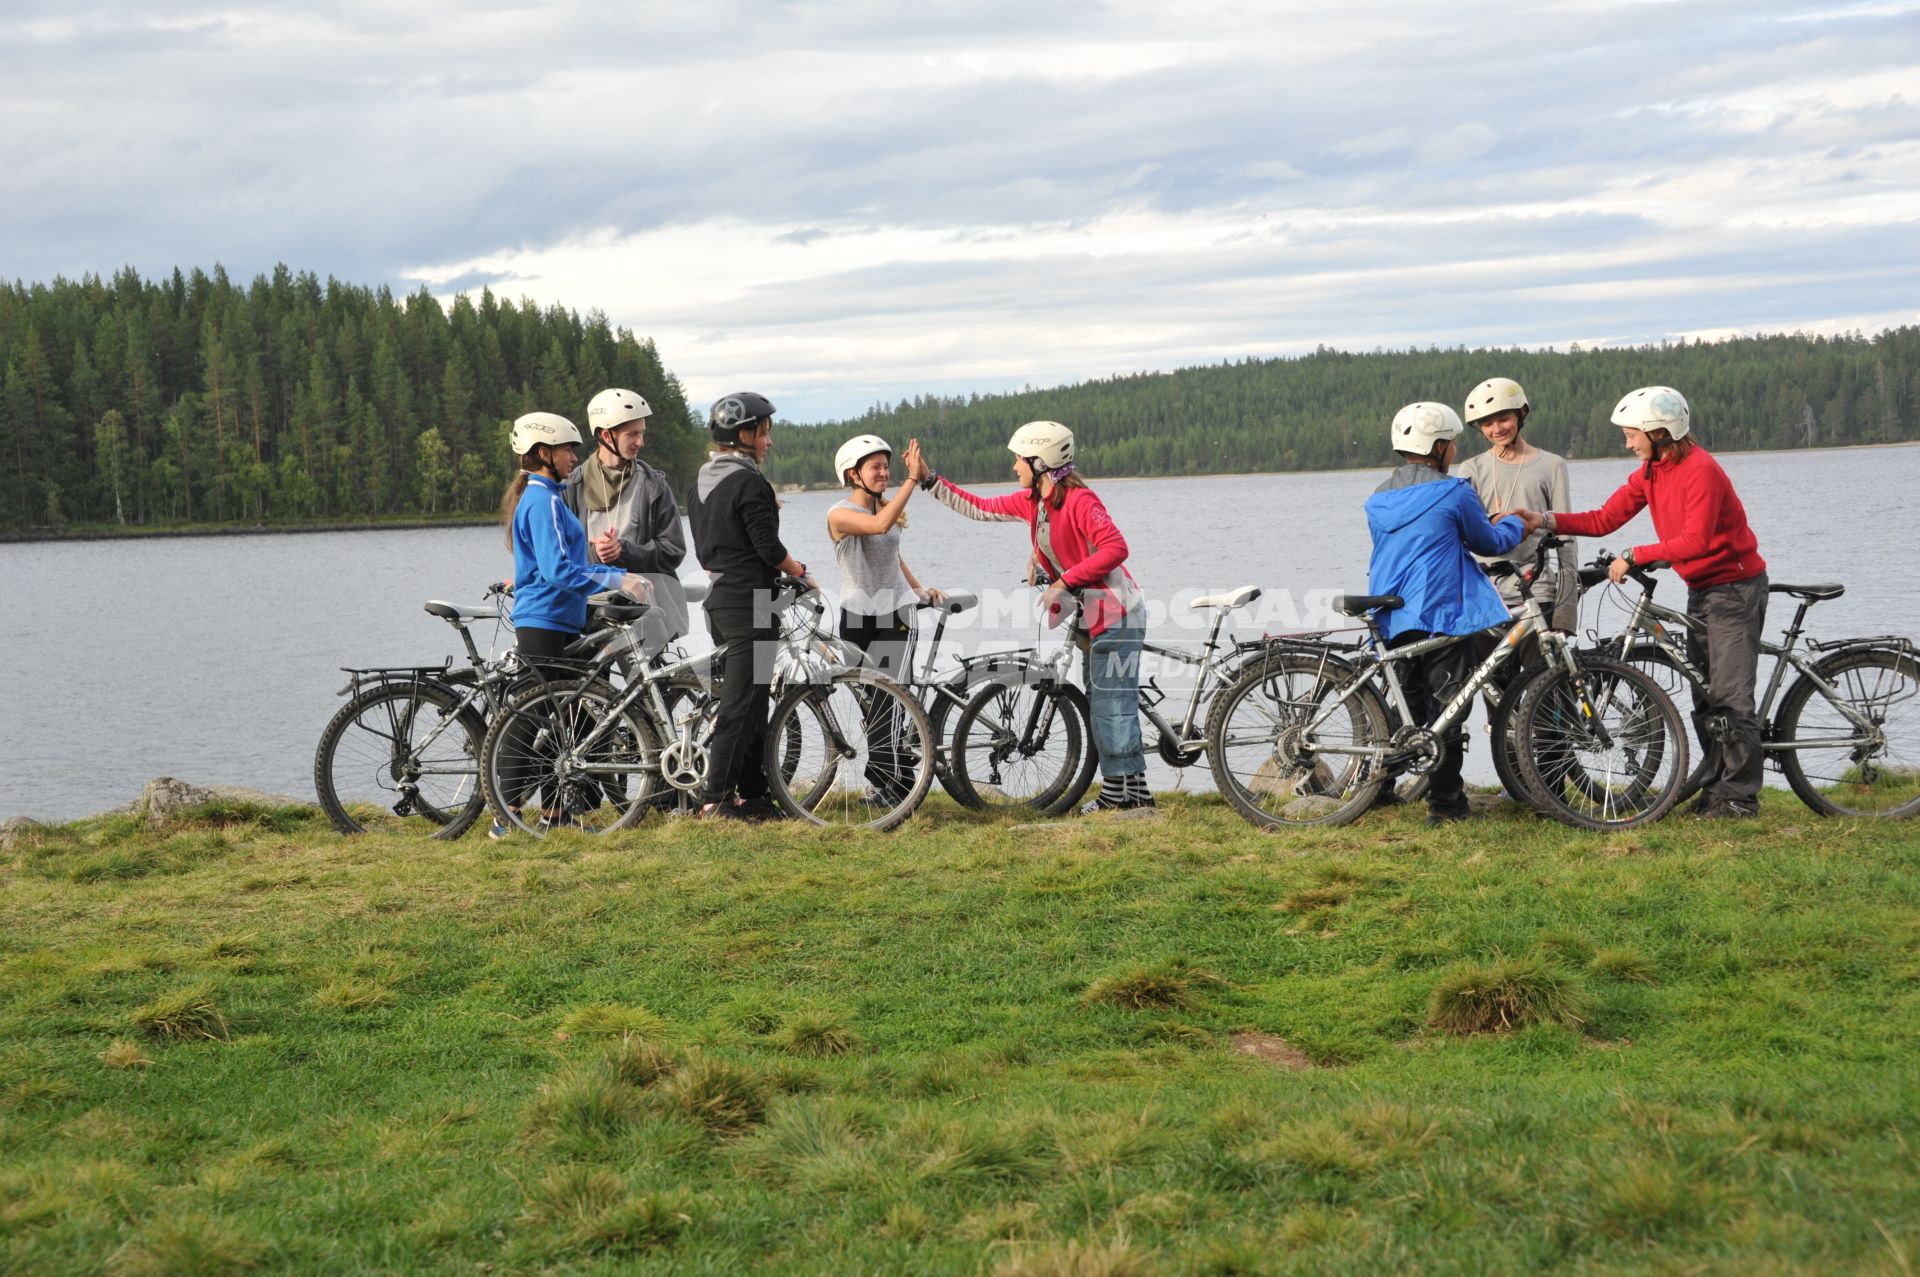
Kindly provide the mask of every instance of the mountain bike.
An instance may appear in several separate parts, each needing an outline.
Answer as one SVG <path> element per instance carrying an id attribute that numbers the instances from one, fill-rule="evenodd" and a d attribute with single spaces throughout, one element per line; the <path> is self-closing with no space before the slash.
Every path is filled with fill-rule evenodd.
<path id="1" fill-rule="evenodd" d="M 418 814 L 438 827 L 432 837 L 445 840 L 460 838 L 484 809 L 477 764 L 488 718 L 499 708 L 506 687 L 523 671 L 513 651 L 483 658 L 470 630 L 473 622 L 495 621 L 495 648 L 501 627 L 512 624 L 498 601 L 505 591 L 497 584 L 486 591 L 487 607 L 470 607 L 436 600 L 425 603 L 426 612 L 454 626 L 467 652 L 468 665 L 456 669 L 449 658 L 437 666 L 344 668 L 350 679 L 340 693 L 350 698 L 323 729 L 314 756 L 314 782 L 319 804 L 337 831 L 352 835 L 383 824 L 388 813 L 398 821 Z"/>
<path id="2" fill-rule="evenodd" d="M 481 778 L 487 801 L 502 822 L 538 836 L 563 825 L 594 834 L 630 827 L 642 820 L 666 785 L 695 800 L 703 791 L 711 761 L 709 747 L 718 706 L 717 673 L 743 638 L 700 657 L 651 662 L 620 688 L 607 678 L 620 644 L 604 644 L 598 654 L 557 678 L 542 671 L 490 724 L 481 751 Z M 934 750 L 926 714 L 910 694 L 885 675 L 847 659 L 845 645 L 821 627 L 824 605 L 800 580 L 781 579 L 771 602 L 780 634 L 772 671 L 773 704 L 763 758 L 771 796 L 790 815 L 817 825 L 842 824 L 890 830 L 909 817 L 932 784 Z M 630 629 L 640 610 L 608 616 L 612 629 Z"/>
<path id="3" fill-rule="evenodd" d="M 1757 706 L 1765 758 L 1782 772 L 1793 791 L 1810 809 L 1824 816 L 1907 818 L 1920 811 L 1920 662 L 1910 638 L 1884 635 L 1801 642 L 1807 614 L 1815 603 L 1841 597 L 1844 585 L 1825 583 L 1810 585 L 1769 584 L 1769 592 L 1799 600 L 1780 642 L 1761 641 L 1761 653 L 1776 659 Z M 1622 630 L 1596 645 L 1595 652 L 1644 670 L 1674 697 L 1707 698 L 1708 681 L 1689 653 L 1687 636 L 1701 626 L 1694 617 L 1653 603 L 1657 571 L 1670 565 L 1656 561 L 1628 570 L 1639 590 Z M 1690 713 L 1688 724 L 1702 745 L 1725 730 L 1725 724 Z M 1704 756 L 1683 787 L 1683 800 L 1711 780 L 1714 759 Z M 1605 583 L 1612 555 L 1604 550 L 1581 574 L 1583 585 Z"/>
<path id="4" fill-rule="evenodd" d="M 1522 606 L 1504 637 L 1430 723 L 1418 723 L 1404 692 L 1399 667 L 1415 657 L 1474 637 L 1441 635 L 1390 648 L 1380 627 L 1380 615 L 1405 605 L 1398 596 L 1349 595 L 1334 600 L 1336 610 L 1366 621 L 1367 637 L 1355 646 L 1299 637 L 1276 638 L 1214 702 L 1208 721 L 1209 756 L 1218 789 L 1247 820 L 1269 827 L 1347 824 L 1371 807 L 1384 783 L 1400 772 L 1427 774 L 1440 762 L 1446 731 L 1461 723 L 1530 633 L 1538 636 L 1544 664 L 1505 692 L 1522 792 L 1538 809 L 1571 826 L 1590 829 L 1625 829 L 1659 819 L 1672 809 L 1687 771 L 1687 740 L 1679 711 L 1649 676 L 1633 667 L 1576 651 L 1571 638 L 1552 629 L 1530 591 L 1548 550 L 1559 548 L 1558 538 L 1543 538 L 1530 573 L 1504 562 L 1490 572 L 1519 580 Z"/>

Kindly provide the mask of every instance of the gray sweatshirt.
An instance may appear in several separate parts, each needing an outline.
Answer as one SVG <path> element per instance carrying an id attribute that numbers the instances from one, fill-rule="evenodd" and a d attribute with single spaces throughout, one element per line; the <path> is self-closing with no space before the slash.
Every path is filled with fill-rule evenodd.
<path id="1" fill-rule="evenodd" d="M 1452 472 L 1469 482 L 1486 510 L 1508 512 L 1521 508 L 1539 511 L 1565 511 L 1571 508 L 1567 467 L 1562 457 L 1536 448 L 1531 456 L 1518 464 L 1498 461 L 1489 449 L 1457 464 Z M 1535 595 L 1554 628 L 1571 631 L 1578 627 L 1577 551 L 1570 537 L 1567 542 L 1544 566 L 1553 575 L 1536 586 Z M 1529 567 L 1545 534 L 1544 529 L 1522 540 L 1505 558 L 1522 567 Z M 1512 578 L 1495 581 L 1503 600 L 1511 607 L 1519 602 L 1519 587 Z"/>

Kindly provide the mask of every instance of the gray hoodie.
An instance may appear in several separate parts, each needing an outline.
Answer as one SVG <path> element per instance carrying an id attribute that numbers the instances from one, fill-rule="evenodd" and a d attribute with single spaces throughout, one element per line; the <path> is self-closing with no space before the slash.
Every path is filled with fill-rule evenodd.
<path id="1" fill-rule="evenodd" d="M 600 464 L 594 456 L 578 465 L 563 489 L 562 499 L 581 521 L 590 543 L 611 526 L 620 540 L 622 550 L 612 566 L 646 576 L 653 587 L 655 604 L 662 610 L 673 638 L 686 634 L 690 625 L 688 607 L 677 573 L 686 555 L 686 539 L 677 503 L 664 474 L 637 457 L 630 464 L 632 471 L 611 510 L 587 511 L 583 483 L 586 466 Z"/>

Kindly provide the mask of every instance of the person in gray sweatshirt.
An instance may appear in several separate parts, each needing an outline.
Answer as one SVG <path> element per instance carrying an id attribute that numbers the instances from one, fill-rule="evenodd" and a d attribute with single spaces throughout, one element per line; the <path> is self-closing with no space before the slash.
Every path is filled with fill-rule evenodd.
<path id="1" fill-rule="evenodd" d="M 648 655 L 689 631 L 688 602 L 677 573 L 688 549 L 677 502 L 664 474 L 640 459 L 650 409 L 644 398 L 630 390 L 609 388 L 594 396 L 588 407 L 589 430 L 596 445 L 593 455 L 577 466 L 563 490 L 563 499 L 585 528 L 589 552 L 597 562 L 647 577 L 658 619 L 643 625 Z"/>

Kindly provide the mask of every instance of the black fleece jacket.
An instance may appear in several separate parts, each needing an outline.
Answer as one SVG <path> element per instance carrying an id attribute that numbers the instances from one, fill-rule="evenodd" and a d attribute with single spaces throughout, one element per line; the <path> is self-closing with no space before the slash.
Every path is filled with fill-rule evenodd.
<path id="1" fill-rule="evenodd" d="M 754 606 L 756 591 L 770 591 L 789 552 L 779 538 L 779 513 L 774 491 L 754 461 L 741 453 L 718 452 L 700 469 L 687 512 L 698 561 L 712 576 L 711 590 L 704 606 L 710 611 Z"/>

